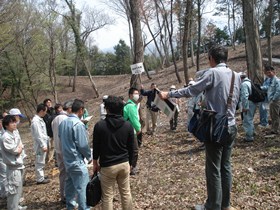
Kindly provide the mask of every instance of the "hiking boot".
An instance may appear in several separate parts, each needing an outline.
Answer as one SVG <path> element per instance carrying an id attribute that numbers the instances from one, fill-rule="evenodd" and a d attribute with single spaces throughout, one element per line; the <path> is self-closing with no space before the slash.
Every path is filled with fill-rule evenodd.
<path id="1" fill-rule="evenodd" d="M 50 180 L 46 179 L 42 180 L 44 181 L 38 182 L 37 181 L 37 185 L 50 183 Z"/>

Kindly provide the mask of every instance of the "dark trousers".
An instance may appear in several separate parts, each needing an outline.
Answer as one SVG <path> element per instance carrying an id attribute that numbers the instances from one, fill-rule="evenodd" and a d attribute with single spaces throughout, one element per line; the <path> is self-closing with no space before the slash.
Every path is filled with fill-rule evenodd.
<path id="1" fill-rule="evenodd" d="M 232 149 L 237 132 L 237 128 L 235 125 L 229 127 L 230 136 L 227 140 L 227 142 L 223 145 L 217 143 L 205 142 L 206 154 L 206 170 L 207 194 L 208 196 L 205 205 L 206 209 L 217 210 L 221 210 L 222 208 L 226 208 L 230 207 L 230 194 L 232 183 L 231 160 L 231 155 Z"/>

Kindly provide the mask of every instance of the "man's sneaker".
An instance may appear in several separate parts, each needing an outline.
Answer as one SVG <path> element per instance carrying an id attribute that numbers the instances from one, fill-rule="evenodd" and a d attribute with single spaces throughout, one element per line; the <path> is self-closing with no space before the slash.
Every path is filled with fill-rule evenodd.
<path id="1" fill-rule="evenodd" d="M 268 128 L 269 128 L 269 125 L 263 125 L 259 124 L 258 127 L 263 129 Z"/>
<path id="2" fill-rule="evenodd" d="M 265 133 L 267 134 L 265 135 L 275 135 L 280 134 L 278 132 L 270 131 L 269 131 Z"/>
<path id="3" fill-rule="evenodd" d="M 203 205 L 195 205 L 195 210 L 206 210 L 205 206 Z"/>
<path id="4" fill-rule="evenodd" d="M 50 183 L 50 180 L 46 179 L 42 180 L 44 181 L 38 182 L 37 181 L 37 185 L 41 184 L 45 184 Z"/>
<path id="5" fill-rule="evenodd" d="M 27 206 L 18 206 L 18 210 L 26 210 L 27 208 Z"/>

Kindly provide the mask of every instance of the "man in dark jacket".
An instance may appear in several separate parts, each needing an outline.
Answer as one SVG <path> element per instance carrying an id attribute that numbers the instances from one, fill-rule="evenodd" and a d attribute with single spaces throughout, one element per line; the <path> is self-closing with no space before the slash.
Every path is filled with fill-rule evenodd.
<path id="1" fill-rule="evenodd" d="M 55 110 L 52 106 L 52 100 L 48 98 L 43 101 L 43 103 L 46 107 L 47 105 L 47 112 L 43 119 L 46 124 L 47 134 L 49 136 L 50 140 L 47 146 L 48 146 L 48 149 L 46 158 L 46 162 L 50 162 L 53 159 L 54 155 L 54 148 L 53 133 L 51 125 L 52 121 L 54 118 L 55 114 Z"/>
<path id="2" fill-rule="evenodd" d="M 100 170 L 100 176 L 102 192 L 102 209 L 110 210 L 113 209 L 113 199 L 115 182 L 118 182 L 122 203 L 122 209 L 128 210 L 132 209 L 132 198 L 130 188 L 129 173 L 130 175 L 130 167 L 134 158 L 134 131 L 132 125 L 122 117 L 123 103 L 119 97 L 112 96 L 108 96 L 105 102 L 105 106 L 107 113 L 105 120 L 101 120 L 95 125 L 93 135 L 93 165 L 94 171 Z M 99 158 L 99 165 L 97 161 Z"/>
<path id="3" fill-rule="evenodd" d="M 157 125 L 157 117 L 159 109 L 158 108 L 154 103 L 155 97 L 157 92 L 155 83 L 152 83 L 150 89 L 151 90 L 144 90 L 142 84 L 140 92 L 142 96 L 147 96 L 146 108 L 146 129 L 148 134 L 152 134 L 155 132 Z M 150 121 L 152 121 L 152 130 L 150 127 Z"/>

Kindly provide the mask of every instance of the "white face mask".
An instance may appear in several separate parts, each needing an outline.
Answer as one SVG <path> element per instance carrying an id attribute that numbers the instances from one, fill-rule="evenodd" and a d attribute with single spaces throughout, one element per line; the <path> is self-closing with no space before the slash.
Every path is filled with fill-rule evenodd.
<path id="1" fill-rule="evenodd" d="M 133 99 L 134 101 L 138 101 L 139 97 L 139 94 L 133 94 Z"/>

